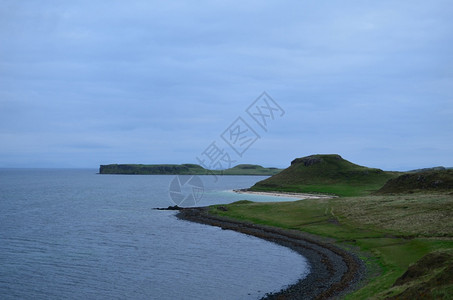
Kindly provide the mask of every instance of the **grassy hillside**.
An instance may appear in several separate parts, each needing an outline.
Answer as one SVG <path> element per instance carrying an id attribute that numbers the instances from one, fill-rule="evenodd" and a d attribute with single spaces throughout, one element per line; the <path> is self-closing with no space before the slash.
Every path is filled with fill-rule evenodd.
<path id="1" fill-rule="evenodd" d="M 134 164 L 110 164 L 108 165 L 101 165 L 99 171 L 100 174 L 116 174 L 139 175 L 213 175 L 211 174 L 220 175 L 257 175 L 270 176 L 276 174 L 281 171 L 281 169 L 273 168 L 265 168 L 258 165 L 244 164 L 238 165 L 232 168 L 224 170 L 208 170 L 197 164 L 184 164 L 180 165 L 174 164 L 158 164 L 154 165 Z"/>
<path id="2" fill-rule="evenodd" d="M 258 203 L 243 201 L 227 205 L 222 205 L 222 209 L 217 209 L 218 205 L 211 207 L 211 213 L 261 224 L 302 231 L 317 235 L 333 238 L 339 246 L 353 249 L 357 247 L 362 251 L 361 257 L 369 267 L 369 278 L 362 288 L 345 298 L 350 299 L 387 299 L 391 297 L 398 299 L 417 299 L 421 297 L 427 299 L 453 299 L 453 195 L 445 194 L 412 194 L 393 196 L 375 196 L 304 200 L 292 202 L 268 203 Z"/>
<path id="3" fill-rule="evenodd" d="M 436 170 L 432 169 L 427 171 L 414 173 L 405 174 L 390 180 L 380 189 L 375 193 L 380 194 L 392 194 L 403 193 L 426 192 L 440 192 L 449 191 L 453 192 L 453 170 Z"/>
<path id="4" fill-rule="evenodd" d="M 312 193 L 330 193 L 342 196 L 352 196 L 368 194 L 379 189 L 390 179 L 400 175 L 396 172 L 386 172 L 379 169 L 369 168 L 357 165 L 345 160 L 339 155 L 331 154 L 333 155 L 313 155 L 296 159 L 291 162 L 291 166 L 270 178 L 257 183 L 250 189 L 257 191 L 278 191 Z"/>
<path id="5" fill-rule="evenodd" d="M 342 196 L 356 196 L 327 199 L 317 199 L 278 203 L 255 203 L 248 201 L 241 201 L 223 206 L 221 210 L 215 206 L 211 207 L 211 213 L 261 224 L 302 231 L 334 239 L 338 245 L 352 249 L 360 249 L 362 258 L 368 266 L 369 278 L 362 288 L 346 297 L 348 299 L 453 299 L 453 169 L 434 168 L 405 173 L 389 172 L 357 165 L 343 159 L 338 155 L 313 155 L 293 160 L 290 167 L 275 175 L 254 185 L 251 190 L 333 193 Z"/>

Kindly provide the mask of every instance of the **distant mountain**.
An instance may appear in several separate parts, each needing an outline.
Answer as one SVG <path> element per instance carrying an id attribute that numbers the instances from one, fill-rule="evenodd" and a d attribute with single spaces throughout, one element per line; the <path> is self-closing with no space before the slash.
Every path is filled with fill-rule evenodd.
<path id="1" fill-rule="evenodd" d="M 375 193 L 380 194 L 394 194 L 403 193 L 426 192 L 453 192 L 453 169 L 445 169 L 437 170 L 433 169 L 423 172 L 407 173 L 390 180 L 380 189 Z"/>
<path id="2" fill-rule="evenodd" d="M 138 175 L 257 175 L 270 176 L 279 173 L 282 169 L 274 168 L 265 168 L 259 165 L 243 164 L 224 170 L 208 170 L 197 164 L 155 164 L 151 165 L 141 164 L 111 164 L 107 165 L 100 165 L 99 172 L 101 174 L 115 174 Z"/>
<path id="3" fill-rule="evenodd" d="M 361 166 L 352 163 L 344 159 L 340 155 L 334 154 L 321 155 L 319 154 L 296 159 L 291 162 L 291 166 L 277 174 L 269 178 L 257 183 L 249 189 L 257 191 L 280 191 L 310 193 L 329 193 L 344 196 L 352 196 L 368 194 L 381 188 L 388 180 L 397 176 L 402 173 L 394 172 L 388 172 L 378 169 Z"/>

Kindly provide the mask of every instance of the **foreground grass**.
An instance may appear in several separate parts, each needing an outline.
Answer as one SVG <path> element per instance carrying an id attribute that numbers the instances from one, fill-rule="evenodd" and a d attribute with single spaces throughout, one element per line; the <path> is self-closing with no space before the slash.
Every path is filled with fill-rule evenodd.
<path id="1" fill-rule="evenodd" d="M 395 196 L 372 196 L 348 198 L 306 200 L 278 203 L 258 203 L 243 201 L 226 205 L 227 211 L 219 210 L 214 205 L 211 209 L 212 213 L 246 221 L 302 231 L 335 239 L 336 243 L 343 246 L 358 246 L 362 252 L 372 254 L 363 258 L 372 270 L 379 272 L 379 276 L 372 276 L 362 288 L 346 297 L 350 299 L 367 299 L 371 298 L 382 299 L 398 295 L 411 297 L 407 290 L 433 297 L 449 299 L 453 291 L 453 278 L 444 275 L 446 268 L 453 265 L 453 195 L 432 195 L 414 194 Z M 419 260 L 429 253 L 445 253 L 452 256 L 447 256 L 437 267 L 425 266 Z M 411 265 L 424 271 L 410 280 L 394 286 L 396 280 L 404 274 Z M 418 260 L 420 265 L 415 264 Z"/>

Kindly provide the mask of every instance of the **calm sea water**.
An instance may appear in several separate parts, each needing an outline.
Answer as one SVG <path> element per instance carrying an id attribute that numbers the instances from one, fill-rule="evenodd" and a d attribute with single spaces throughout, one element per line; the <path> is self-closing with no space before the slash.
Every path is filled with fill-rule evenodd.
<path id="1" fill-rule="evenodd" d="M 305 259 L 289 249 L 252 237 L 214 227 L 178 220 L 172 211 L 156 211 L 151 208 L 172 206 L 168 192 L 173 176 L 150 176 L 98 175 L 95 170 L 46 170 L 0 169 L 0 299 L 258 299 L 268 292 L 275 291 L 298 280 L 308 272 L 308 265 Z M 234 188 L 245 188 L 264 178 L 255 176 L 225 176 L 221 177 L 203 176 L 204 196 L 197 205 L 206 205 L 231 202 L 243 199 L 258 201 L 281 201 L 289 199 L 235 194 L 228 191 Z"/>

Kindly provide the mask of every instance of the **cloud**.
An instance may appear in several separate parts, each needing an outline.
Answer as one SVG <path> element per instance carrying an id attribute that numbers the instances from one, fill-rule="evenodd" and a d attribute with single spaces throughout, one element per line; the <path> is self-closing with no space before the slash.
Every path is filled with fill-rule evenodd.
<path id="1" fill-rule="evenodd" d="M 194 157 L 208 146 L 238 116 L 243 116 L 248 105 L 264 90 L 270 93 L 288 113 L 256 143 L 242 162 L 253 161 L 267 165 L 286 165 L 293 157 L 323 152 L 341 152 L 352 159 L 373 163 L 374 149 L 385 148 L 386 166 L 420 166 L 420 159 L 403 153 L 426 149 L 426 164 L 437 162 L 432 155 L 442 158 L 443 164 L 453 166 L 451 155 L 446 154 L 453 149 L 452 135 L 453 93 L 451 89 L 453 64 L 450 53 L 453 45 L 451 13 L 453 6 L 449 1 L 438 0 L 428 3 L 421 1 L 331 1 L 327 3 L 312 1 L 290 1 L 283 4 L 277 1 L 247 1 L 232 5 L 218 1 L 201 1 L 197 6 L 187 1 L 125 1 L 31 2 L 3 1 L 0 14 L 0 133 L 4 142 L 0 166 L 17 166 L 32 154 L 35 167 L 48 165 L 94 167 L 101 161 L 120 159 L 132 162 L 195 162 Z M 82 154 L 89 149 L 92 159 Z M 52 152 L 58 158 L 52 164 Z"/>

